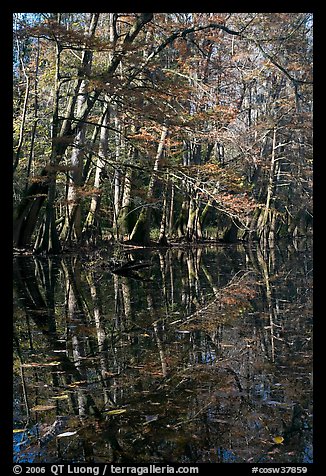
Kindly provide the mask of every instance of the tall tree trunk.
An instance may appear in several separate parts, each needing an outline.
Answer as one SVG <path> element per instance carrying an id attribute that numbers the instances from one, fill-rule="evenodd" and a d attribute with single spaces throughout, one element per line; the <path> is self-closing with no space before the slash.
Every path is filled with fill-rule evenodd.
<path id="1" fill-rule="evenodd" d="M 132 169 L 128 167 L 124 175 L 123 186 L 123 191 L 121 204 L 121 208 L 118 221 L 119 231 L 122 241 L 126 238 L 129 239 L 129 235 L 132 230 L 131 227 L 131 216 L 130 212 L 131 194 Z"/>
<path id="2" fill-rule="evenodd" d="M 121 160 L 121 123 L 118 116 L 118 106 L 116 103 L 112 108 L 112 115 L 114 120 L 115 134 L 114 132 L 115 152 L 115 159 L 117 166 L 114 171 L 113 186 L 113 228 L 118 242 L 119 236 L 118 222 L 120 210 L 120 203 L 121 181 L 121 174 L 119 168 L 119 164 Z"/>
<path id="3" fill-rule="evenodd" d="M 48 171 L 48 193 L 46 206 L 46 210 L 42 225 L 39 231 L 34 248 L 35 253 L 57 253 L 61 251 L 61 247 L 56 227 L 55 207 L 56 185 L 57 166 L 60 159 L 60 150 L 57 142 L 59 126 L 59 104 L 60 86 L 59 79 L 61 47 L 57 42 L 56 47 L 56 78 L 54 96 L 54 105 L 52 131 L 52 149 Z"/>
<path id="4" fill-rule="evenodd" d="M 43 169 L 39 177 L 39 181 L 32 183 L 16 210 L 14 214 L 13 231 L 13 242 L 16 247 L 23 248 L 30 245 L 31 239 L 38 219 L 39 213 L 48 193 L 48 170 Z"/>
<path id="5" fill-rule="evenodd" d="M 142 209 L 130 237 L 132 241 L 142 244 L 149 244 L 150 240 L 150 225 L 151 209 L 147 206 Z M 159 167 L 163 154 L 165 143 L 168 133 L 168 128 L 165 126 L 163 126 L 161 137 L 159 142 L 156 156 L 154 166 L 154 174 L 151 176 L 147 194 L 147 200 L 150 201 L 154 198 L 154 189 L 156 181 L 155 174 Z"/>
<path id="6" fill-rule="evenodd" d="M 187 224 L 186 237 L 187 241 L 196 241 L 201 239 L 202 235 L 201 226 L 199 218 L 199 201 L 198 194 L 199 193 L 195 192 L 195 197 L 191 196 L 190 199 L 188 213 L 188 219 Z"/>
<path id="7" fill-rule="evenodd" d="M 215 199 L 211 197 L 206 204 L 201 214 L 200 213 L 199 223 L 200 221 L 201 232 L 203 233 L 204 226 L 205 222 L 208 212 L 212 205 Z M 217 182 L 213 190 L 212 195 L 213 197 L 217 194 L 219 187 L 219 182 Z"/>
<path id="8" fill-rule="evenodd" d="M 188 217 L 188 212 L 189 204 L 187 200 L 183 200 L 180 212 L 175 224 L 175 229 L 176 227 L 178 237 L 181 238 L 185 236 L 186 232 L 186 228 Z"/>
<path id="9" fill-rule="evenodd" d="M 61 246 L 58 235 L 56 225 L 55 205 L 56 189 L 56 163 L 52 156 L 51 159 L 50 168 L 48 177 L 49 179 L 48 193 L 46 207 L 46 211 L 43 223 L 40 229 L 35 243 L 34 250 L 35 253 L 58 254 L 61 250 Z"/>
<path id="10" fill-rule="evenodd" d="M 258 234 L 264 245 L 266 245 L 269 239 L 270 227 L 271 219 L 273 214 L 273 210 L 271 210 L 271 204 L 273 199 L 274 191 L 275 160 L 276 144 L 276 127 L 274 127 L 273 131 L 271 159 L 267 189 L 266 199 L 264 207 L 258 219 L 257 228 Z"/>
<path id="11" fill-rule="evenodd" d="M 39 120 L 38 115 L 38 77 L 39 63 L 40 43 L 38 38 L 37 49 L 36 62 L 35 69 L 35 73 L 34 96 L 34 118 L 31 136 L 31 142 L 29 154 L 27 170 L 25 192 L 28 188 L 28 185 L 31 168 L 33 158 L 34 154 L 34 147 L 37 125 Z"/>
<path id="12" fill-rule="evenodd" d="M 82 180 L 82 170 L 84 154 L 83 149 L 86 129 L 84 125 L 75 138 L 74 143 L 75 145 L 72 151 L 70 161 L 71 171 L 68 178 L 68 188 L 66 202 L 67 200 L 66 213 L 66 218 L 62 233 L 63 240 L 69 242 L 79 242 L 81 235 L 81 222 L 80 195 Z M 81 93 L 84 94 L 83 89 L 85 88 L 81 88 Z M 80 111 L 80 106 L 76 108 Z M 81 98 L 81 103 L 84 101 Z"/>
<path id="13" fill-rule="evenodd" d="M 84 147 L 86 131 L 86 126 L 84 123 L 79 129 L 74 140 L 74 146 L 71 153 L 70 163 L 71 169 L 68 180 L 66 219 L 62 232 L 62 239 L 70 243 L 73 242 L 80 242 L 82 230 L 81 215 L 81 201 L 80 194 L 82 183 L 82 173 L 84 158 Z M 79 116 L 88 100 L 87 86 L 88 80 L 82 80 L 78 94 L 76 105 L 76 115 Z M 91 70 L 93 54 L 90 50 L 85 49 L 83 52 L 81 67 L 84 75 L 87 76 L 90 74 Z M 98 21 L 99 13 L 92 14 L 90 25 L 86 29 L 85 34 L 89 39 L 94 36 Z"/>
<path id="14" fill-rule="evenodd" d="M 14 155 L 14 160 L 13 169 L 14 173 L 19 163 L 20 156 L 22 147 L 23 146 L 24 136 L 25 125 L 27 112 L 27 108 L 30 90 L 30 79 L 26 71 L 23 60 L 20 53 L 19 41 L 17 41 L 17 48 L 22 70 L 26 81 L 26 85 L 24 99 L 22 115 L 21 119 L 20 126 L 19 138 L 17 147 L 16 152 Z"/>
<path id="15" fill-rule="evenodd" d="M 101 173 L 105 165 L 105 160 L 108 150 L 108 145 L 109 131 L 107 127 L 109 120 L 109 107 L 106 106 L 103 117 L 102 126 L 100 132 L 100 139 L 98 155 L 95 171 L 95 174 L 93 187 L 95 190 L 91 200 L 90 209 L 86 218 L 83 231 L 88 240 L 90 240 L 95 243 L 97 238 L 101 235 L 100 222 L 98 214 L 99 214 L 101 195 L 100 187 Z"/>

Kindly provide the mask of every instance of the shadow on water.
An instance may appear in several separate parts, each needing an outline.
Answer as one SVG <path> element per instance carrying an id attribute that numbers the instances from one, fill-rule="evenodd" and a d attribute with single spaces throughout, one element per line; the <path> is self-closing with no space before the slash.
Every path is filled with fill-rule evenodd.
<path id="1" fill-rule="evenodd" d="M 287 245 L 263 252 L 258 248 L 231 245 L 227 246 L 160 250 L 109 251 L 85 256 L 71 256 L 58 258 L 14 257 L 14 456 L 16 462 L 118 462 L 148 463 L 253 462 L 312 463 L 312 250 L 306 245 L 300 250 Z"/>

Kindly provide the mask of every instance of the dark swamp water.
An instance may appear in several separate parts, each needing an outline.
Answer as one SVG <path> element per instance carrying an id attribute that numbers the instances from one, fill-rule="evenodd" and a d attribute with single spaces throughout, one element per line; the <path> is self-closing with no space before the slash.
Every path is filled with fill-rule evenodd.
<path id="1" fill-rule="evenodd" d="M 96 254 L 45 258 L 18 256 L 14 259 L 14 455 L 15 462 L 50 462 L 182 463 L 312 463 L 312 264 L 311 247 L 306 243 L 299 246 L 285 245 L 268 250 L 237 245 L 160 250 L 113 250 Z M 134 261 L 128 272 L 112 272 L 112 258 L 116 269 L 127 262 Z"/>

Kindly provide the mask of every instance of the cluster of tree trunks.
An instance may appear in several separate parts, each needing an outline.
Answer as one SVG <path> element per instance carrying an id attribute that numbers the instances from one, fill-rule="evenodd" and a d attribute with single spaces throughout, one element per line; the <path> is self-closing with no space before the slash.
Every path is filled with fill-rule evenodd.
<path id="1" fill-rule="evenodd" d="M 228 19 L 225 14 L 156 14 L 150 13 L 130 14 L 127 21 L 122 14 L 82 14 L 84 28 L 73 31 L 73 14 L 49 14 L 47 21 L 31 17 L 34 26 L 16 24 L 17 121 L 19 125 L 15 147 L 14 166 L 18 199 L 14 205 L 14 247 L 32 248 L 35 253 L 57 253 L 66 248 L 84 243 L 96 244 L 105 237 L 115 241 L 147 245 L 153 242 L 165 246 L 175 239 L 196 242 L 208 237 L 230 242 L 242 239 L 257 239 L 272 246 L 279 236 L 306 234 L 311 227 L 312 218 L 311 205 L 311 79 L 295 73 L 299 61 L 306 72 L 309 68 L 311 16 L 297 13 L 291 18 L 282 13 L 273 19 L 269 14 L 251 14 L 248 24 L 243 13 Z M 36 143 L 45 150 L 38 127 L 45 121 L 50 123 L 48 158 L 45 162 L 37 158 Z M 275 39 L 280 48 L 271 54 L 265 46 L 266 39 L 276 26 L 288 32 L 291 42 Z M 46 60 L 51 64 L 51 87 L 50 102 L 45 97 Z M 260 17 L 263 21 L 257 40 L 250 35 L 250 26 L 258 28 Z M 154 27 L 153 18 L 167 30 L 163 39 Z M 44 46 L 52 49 L 48 59 L 44 56 Z M 229 76 L 222 72 L 231 65 L 233 69 Z M 173 22 L 179 22 L 179 29 L 172 28 Z M 211 173 L 204 166 L 216 167 Z M 248 200 L 248 196 L 255 202 L 253 208 Z M 26 90 L 21 90 L 20 76 Z"/>

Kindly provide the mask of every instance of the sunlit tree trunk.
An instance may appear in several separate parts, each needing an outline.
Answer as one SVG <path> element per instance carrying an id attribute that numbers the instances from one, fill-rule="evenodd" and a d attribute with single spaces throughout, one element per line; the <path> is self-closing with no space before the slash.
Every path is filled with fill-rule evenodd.
<path id="1" fill-rule="evenodd" d="M 98 154 L 95 170 L 95 174 L 93 187 L 95 191 L 92 197 L 89 211 L 86 218 L 83 231 L 87 239 L 95 243 L 97 239 L 101 234 L 99 213 L 101 197 L 101 174 L 105 166 L 105 159 L 107 159 L 109 131 L 107 127 L 109 123 L 109 119 L 110 115 L 109 111 L 109 107 L 106 106 L 103 117 L 101 130 L 100 131 L 100 138 Z"/>
<path id="2" fill-rule="evenodd" d="M 28 103 L 30 91 L 30 78 L 26 70 L 23 59 L 21 55 L 19 41 L 17 41 L 17 45 L 18 55 L 20 62 L 22 71 L 26 82 L 24 100 L 21 120 L 20 125 L 19 138 L 16 151 L 14 154 L 14 158 L 13 171 L 15 171 L 19 163 L 22 148 L 24 140 L 24 134 L 26 122 L 27 110 Z"/>
<path id="3" fill-rule="evenodd" d="M 85 144 L 86 124 L 82 124 L 79 129 L 74 139 L 74 145 L 71 153 L 70 162 L 71 169 L 68 180 L 68 184 L 66 216 L 66 220 L 62 232 L 62 240 L 69 242 L 80 242 L 82 230 L 81 201 L 82 171 L 85 154 L 84 150 Z M 87 90 L 88 80 L 82 80 L 77 96 L 76 109 L 76 116 L 80 116 L 88 100 L 88 92 Z M 91 71 L 93 54 L 90 50 L 84 49 L 82 59 L 82 71 L 85 76 L 89 76 Z M 98 21 L 99 13 L 93 13 L 89 27 L 86 27 L 85 35 L 89 38 L 94 36 Z"/>
<path id="4" fill-rule="evenodd" d="M 114 233 L 118 242 L 119 239 L 119 221 L 120 207 L 121 185 L 121 176 L 120 169 L 119 165 L 121 161 L 121 139 L 122 125 L 120 119 L 118 115 L 118 105 L 116 104 L 112 106 L 112 117 L 114 125 L 115 130 L 114 134 L 115 154 L 115 160 L 117 165 L 114 171 L 113 182 L 113 225 Z"/>
<path id="5" fill-rule="evenodd" d="M 189 204 L 188 215 L 187 227 L 186 232 L 186 237 L 187 241 L 197 241 L 202 238 L 201 223 L 200 225 L 199 214 L 200 211 L 199 206 L 199 201 L 198 192 L 194 192 L 190 191 L 191 194 L 195 193 L 195 196 L 191 195 Z"/>
<path id="6" fill-rule="evenodd" d="M 31 141 L 27 169 L 26 177 L 26 181 L 25 192 L 28 188 L 29 179 L 34 155 L 34 148 L 37 126 L 39 121 L 39 117 L 38 111 L 39 107 L 38 96 L 38 80 L 39 64 L 40 42 L 38 38 L 37 46 L 37 50 L 35 62 L 35 76 L 34 83 L 35 81 L 34 88 L 34 117 L 31 135 Z"/>
<path id="7" fill-rule="evenodd" d="M 74 142 L 74 147 L 70 159 L 70 164 L 71 172 L 69 173 L 68 186 L 68 190 L 66 200 L 67 204 L 66 209 L 66 218 L 65 225 L 62 232 L 62 239 L 70 243 L 73 242 L 79 242 L 81 235 L 81 219 L 80 196 L 82 181 L 82 168 L 84 156 L 83 148 L 85 139 L 85 134 L 86 130 L 84 125 L 76 136 Z M 77 109 L 79 112 L 84 100 L 85 89 L 81 88 L 80 93 L 83 94 L 79 99 Z"/>
<path id="8" fill-rule="evenodd" d="M 130 214 L 131 194 L 132 173 L 132 169 L 129 167 L 127 167 L 124 175 L 123 186 L 123 190 L 121 204 L 121 208 L 119 216 L 118 223 L 119 233 L 122 239 L 129 239 L 129 235 L 131 231 L 131 218 Z"/>

